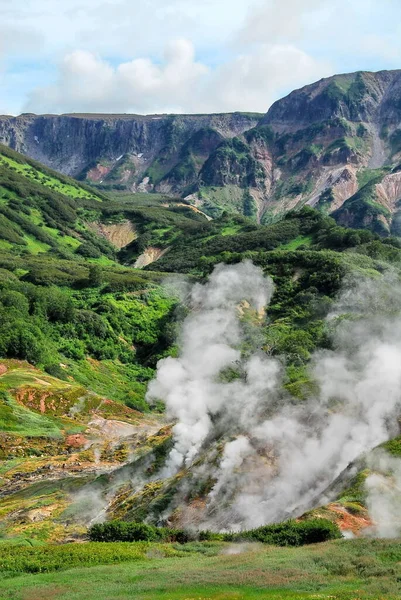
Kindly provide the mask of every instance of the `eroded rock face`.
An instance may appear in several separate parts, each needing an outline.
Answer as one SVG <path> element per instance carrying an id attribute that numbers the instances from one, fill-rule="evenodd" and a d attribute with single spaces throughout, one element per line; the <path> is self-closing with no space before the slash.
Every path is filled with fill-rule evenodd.
<path id="1" fill-rule="evenodd" d="M 395 108 L 393 100 L 394 96 L 401 97 L 401 70 L 375 72 L 362 72 L 339 75 L 322 79 L 315 83 L 294 91 L 285 98 L 274 103 L 261 123 L 270 125 L 277 129 L 294 131 L 309 125 L 331 119 L 338 118 L 353 122 L 370 122 L 378 120 L 388 123 L 399 124 L 399 112 Z"/>
<path id="2" fill-rule="evenodd" d="M 255 126 L 259 118 L 239 113 L 216 115 L 153 115 L 147 116 L 129 115 L 23 115 L 16 117 L 0 116 L 0 142 L 5 144 L 66 174 L 76 177 L 86 170 L 94 181 L 99 181 L 106 177 L 115 165 L 126 155 L 131 156 L 137 164 L 138 170 L 144 172 L 155 158 L 171 154 L 174 149 L 176 162 L 180 152 L 200 130 L 211 130 L 207 140 L 198 141 L 199 153 L 207 155 L 222 139 L 234 137 Z"/>
<path id="3" fill-rule="evenodd" d="M 401 161 L 401 70 L 374 73 L 360 72 L 330 77 L 299 89 L 273 104 L 265 116 L 241 113 L 206 115 L 22 115 L 18 117 L 0 117 L 0 141 L 62 172 L 108 188 L 118 187 L 135 192 L 155 192 L 184 197 L 213 217 L 228 209 L 240 212 L 260 222 L 304 204 L 322 206 L 342 222 L 386 232 L 394 230 L 394 219 L 398 219 L 398 185 L 389 166 L 396 167 Z M 359 196 L 361 188 L 374 180 L 377 185 L 372 194 Z M 377 171 L 366 177 L 368 169 Z M 371 201 L 377 205 L 373 215 Z"/>
<path id="4" fill-rule="evenodd" d="M 376 184 L 375 189 L 377 198 L 383 206 L 386 206 L 389 210 L 394 211 L 397 209 L 397 205 L 401 197 L 401 172 L 394 172 L 396 173 L 391 173 L 385 176 L 380 183 Z"/>
<path id="5" fill-rule="evenodd" d="M 93 230 L 107 239 L 114 246 L 120 250 L 129 244 L 137 238 L 137 233 L 134 224 L 127 220 L 120 223 L 112 224 L 106 224 L 98 222 L 91 223 L 90 225 Z"/>
<path id="6" fill-rule="evenodd" d="M 147 247 L 144 251 L 137 259 L 134 265 L 134 268 L 143 268 L 148 265 L 156 261 L 164 255 L 169 249 L 162 249 L 154 247 Z"/>

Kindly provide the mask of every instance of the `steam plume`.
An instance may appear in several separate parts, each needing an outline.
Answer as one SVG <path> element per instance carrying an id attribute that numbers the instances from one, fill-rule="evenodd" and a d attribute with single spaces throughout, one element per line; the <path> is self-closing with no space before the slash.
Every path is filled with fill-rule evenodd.
<path id="1" fill-rule="evenodd" d="M 351 283 L 340 297 L 328 319 L 333 327 L 333 350 L 316 352 L 311 363 L 312 375 L 317 384 L 318 394 L 298 404 L 283 389 L 283 368 L 280 362 L 256 350 L 249 357 L 241 354 L 242 326 L 237 305 L 245 300 L 258 312 L 269 302 L 273 289 L 273 282 L 249 261 L 233 266 L 218 265 L 205 285 L 196 284 L 189 295 L 193 310 L 184 323 L 179 358 L 166 358 L 159 363 L 157 377 L 149 386 L 148 399 L 160 398 L 165 401 L 168 415 L 177 420 L 174 430 L 174 444 L 162 476 L 171 476 L 184 466 L 189 467 L 214 445 L 223 444 L 220 462 L 210 473 L 215 482 L 201 517 L 201 525 L 218 529 L 237 529 L 253 527 L 298 515 L 322 500 L 328 487 L 352 461 L 397 433 L 397 418 L 401 405 L 401 287 L 390 277 L 379 282 L 356 281 Z M 230 379 L 222 376 L 230 367 L 242 376 Z M 351 314 L 352 320 L 338 318 L 345 313 Z M 391 315 L 384 318 L 380 313 L 387 310 Z M 396 310 L 390 308 L 396 301 Z"/>
<path id="2" fill-rule="evenodd" d="M 371 532 L 375 537 L 394 538 L 401 536 L 401 459 L 390 456 L 383 451 L 374 452 L 369 461 L 369 466 L 373 471 L 367 478 L 365 482 L 365 487 L 367 491 L 367 506 L 371 517 L 374 524 Z"/>

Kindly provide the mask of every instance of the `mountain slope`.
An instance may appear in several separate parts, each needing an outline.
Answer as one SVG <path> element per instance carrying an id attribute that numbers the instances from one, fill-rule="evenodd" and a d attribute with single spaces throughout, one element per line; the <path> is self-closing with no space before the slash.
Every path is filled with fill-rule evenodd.
<path id="1" fill-rule="evenodd" d="M 4 539 L 63 540 L 81 538 L 92 521 L 106 519 L 143 520 L 177 526 L 221 528 L 281 520 L 312 510 L 356 531 L 371 524 L 364 480 L 375 471 L 392 488 L 391 470 L 369 462 L 372 448 L 392 438 L 389 448 L 397 454 L 399 429 L 398 380 L 391 375 L 399 370 L 397 316 L 400 310 L 399 273 L 401 244 L 398 238 L 338 226 L 333 218 L 307 206 L 270 225 L 259 225 L 244 216 L 227 213 L 210 220 L 187 202 L 154 194 L 104 196 L 2 147 L 0 210 L 7 222 L 0 247 L 0 507 Z M 233 140 L 220 151 L 220 164 L 231 165 L 231 175 L 241 176 L 237 167 L 245 165 L 251 178 L 254 164 L 247 155 L 246 144 L 271 143 L 269 130 L 247 134 L 248 142 Z M 249 505 L 236 505 L 237 493 L 249 487 L 257 496 L 267 476 L 279 496 Z M 390 190 L 383 181 L 384 172 L 365 171 L 362 189 Z M 278 458 L 283 447 L 287 451 L 290 478 L 281 489 L 274 487 L 282 466 Z M 191 460 L 185 460 L 176 439 L 180 431 L 184 433 L 183 445 L 196 443 Z M 150 407 L 144 396 L 158 369 L 155 404 Z M 104 245 L 111 226 L 121 226 L 118 246 Z M 327 391 L 325 381 L 339 373 L 346 357 L 351 368 Z M 152 256 L 158 261 L 140 270 L 130 267 Z M 354 446 L 353 431 L 363 431 L 367 417 L 367 433 Z M 315 366 L 335 358 L 320 378 Z M 219 272 L 223 286 L 207 297 Z M 77 252 L 88 241 L 99 254 Z M 294 479 L 291 465 L 299 455 L 302 462 Z M 320 440 L 328 442 L 321 453 L 312 445 Z M 350 392 L 347 386 L 359 381 L 361 368 L 365 379 Z M 325 422 L 335 425 L 335 434 L 326 435 Z M 270 417 L 276 425 L 265 436 L 262 425 L 268 427 Z M 224 464 L 232 465 L 225 485 Z M 183 389 L 168 391 L 183 378 Z M 241 280 L 230 281 L 233 273 L 242 273 Z M 239 454 L 231 456 L 225 450 L 239 448 Z M 128 242 L 127 229 L 137 236 Z M 367 454 L 368 463 L 361 463 L 361 453 Z M 373 403 L 365 411 L 364 398 Z M 159 380 L 165 366 L 168 376 Z"/>
<path id="2" fill-rule="evenodd" d="M 178 116 L 82 115 L 0 117 L 0 140 L 7 144 L 60 170 L 104 188 L 166 193 L 185 197 L 213 217 L 227 209 L 244 214 L 260 222 L 269 222 L 295 207 L 306 203 L 332 213 L 341 223 L 359 227 L 367 227 L 386 235 L 398 231 L 398 166 L 401 161 L 401 71 L 383 71 L 378 73 L 360 72 L 330 77 L 295 91 L 275 103 L 264 116 L 243 114 Z M 361 193 L 361 188 L 374 177 L 377 185 Z"/>
<path id="3" fill-rule="evenodd" d="M 197 171 L 211 151 L 223 140 L 240 134 L 257 124 L 262 115 L 234 113 L 225 115 L 152 115 L 148 116 L 132 115 L 73 115 L 51 116 L 22 115 L 18 117 L 0 117 L 0 141 L 64 173 L 104 186 L 143 191 L 158 189 L 165 191 L 181 190 L 193 181 L 193 173 Z"/>
<path id="4" fill-rule="evenodd" d="M 353 274 L 377 278 L 392 271 L 401 256 L 398 241 L 389 237 L 384 244 L 376 234 L 339 228 L 333 220 L 308 207 L 270 226 L 259 226 L 244 217 L 227 214 L 210 222 L 190 208 L 147 197 L 148 205 L 133 206 L 129 196 L 119 201 L 96 201 L 106 215 L 120 214 L 133 220 L 139 236 L 114 256 L 128 262 L 137 258 L 142 249 L 157 244 L 165 251 L 156 264 L 161 272 L 140 271 L 111 262 L 95 271 L 91 259 L 72 253 L 71 259 L 60 258 L 58 249 L 38 254 L 17 252 L 18 244 L 0 250 L 0 445 L 2 449 L 0 507 L 3 516 L 2 533 L 6 538 L 50 540 L 81 539 L 91 521 L 104 518 L 143 519 L 182 526 L 203 524 L 208 497 L 215 482 L 212 469 L 234 432 L 222 427 L 204 448 L 193 465 L 183 466 L 172 476 L 166 476 L 166 462 L 173 444 L 172 422 L 163 415 L 161 402 L 151 409 L 144 400 L 148 382 L 154 377 L 156 364 L 161 358 L 178 356 L 179 329 L 190 308 L 167 294 L 159 284 L 172 274 L 172 286 L 177 285 L 176 273 L 189 276 L 191 280 L 205 281 L 217 263 L 235 264 L 247 257 L 273 277 L 276 288 L 266 314 L 257 313 L 244 303 L 241 307 L 241 325 L 247 332 L 242 350 L 246 356 L 253 349 L 283 361 L 283 398 L 290 398 L 292 406 L 301 406 L 317 389 L 307 367 L 313 353 L 330 345 L 325 318 L 344 281 Z M 221 374 L 222 381 L 242 383 L 247 375 L 236 364 Z M 346 502 L 340 499 L 334 509 L 320 509 L 337 521 L 339 512 L 350 516 Z M 261 461 L 269 461 L 268 446 L 260 449 Z M 179 280 L 183 300 L 189 284 Z M 314 508 L 319 505 L 319 496 L 305 507 Z M 362 498 L 356 506 L 366 516 Z M 344 478 L 340 493 L 349 485 L 349 478 Z M 222 523 L 211 516 L 213 528 Z M 86 200 L 76 201 L 77 212 Z M 354 520 L 355 530 L 363 521 Z"/>
<path id="5" fill-rule="evenodd" d="M 207 222 L 207 217 L 194 207 L 177 199 L 154 194 L 149 201 L 147 195 L 108 197 L 92 188 L 79 183 L 17 153 L 0 144 L 0 248 L 15 254 L 52 255 L 69 260 L 91 259 L 105 265 L 117 260 L 117 253 L 140 237 L 138 256 L 146 247 L 146 242 L 165 246 L 183 231 L 200 227 Z"/>

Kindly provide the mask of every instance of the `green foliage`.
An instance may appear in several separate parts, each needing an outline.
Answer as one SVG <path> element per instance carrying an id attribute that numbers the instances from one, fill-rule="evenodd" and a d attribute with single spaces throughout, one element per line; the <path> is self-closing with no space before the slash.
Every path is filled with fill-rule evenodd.
<path id="1" fill-rule="evenodd" d="M 261 125 L 249 130 L 244 134 L 246 139 L 249 144 L 255 141 L 260 143 L 261 142 L 265 143 L 266 145 L 270 145 L 274 140 L 274 133 L 271 127 L 267 125 Z"/>
<path id="2" fill-rule="evenodd" d="M 131 542 L 146 541 L 151 542 L 155 541 L 185 543 L 194 538 L 192 534 L 183 530 L 177 529 L 157 527 L 140 522 L 128 522 L 119 520 L 116 520 L 104 523 L 92 525 L 88 531 L 89 539 L 93 542 Z"/>
<path id="3" fill-rule="evenodd" d="M 283 546 L 297 546 L 328 541 L 328 540 L 342 538 L 341 533 L 337 525 L 326 519 L 312 519 L 303 521 L 288 521 L 278 524 L 268 525 L 252 530 L 237 533 L 219 534 L 206 531 L 197 532 L 196 536 L 199 540 L 206 541 L 234 541 L 252 540 L 272 545 Z M 194 534 L 181 530 L 157 527 L 143 523 L 116 520 L 100 524 L 92 525 L 88 531 L 89 539 L 93 542 L 114 542 L 157 541 L 185 543 L 194 538 Z"/>
<path id="4" fill-rule="evenodd" d="M 387 452 L 391 455 L 397 457 L 401 457 L 401 436 L 397 437 L 384 443 L 381 447 Z"/>
<path id="5" fill-rule="evenodd" d="M 162 536 L 161 534 L 161 530 L 153 526 L 142 523 L 129 523 L 122 521 L 113 521 L 106 523 L 92 525 L 89 530 L 88 533 L 90 541 L 95 542 L 110 542 L 121 541 L 125 542 L 150 541 L 160 540 Z"/>
<path id="6" fill-rule="evenodd" d="M 99 249 L 94 246 L 91 242 L 84 242 L 78 247 L 77 252 L 77 253 L 86 258 L 99 258 L 101 257 L 101 253 Z"/>
<path id="7" fill-rule="evenodd" d="M 47 253 L 63 256 L 73 256 L 72 253 L 76 247 L 82 256 L 99 257 L 103 254 L 113 258 L 114 250 L 106 240 L 98 236 L 89 229 L 82 218 L 85 212 L 85 207 L 96 209 L 98 218 L 101 214 L 103 197 L 72 180 L 56 173 L 0 145 L 0 229 L 0 241 L 8 242 L 14 245 L 14 252 L 24 252 L 32 254 Z M 80 250 L 82 238 L 84 241 Z"/>
<path id="8" fill-rule="evenodd" d="M 330 205 L 334 202 L 335 198 L 334 199 L 333 189 L 330 187 L 323 192 L 322 193 L 319 198 L 319 204 L 323 209 L 327 204 L 330 208 Z"/>
<path id="9" fill-rule="evenodd" d="M 337 222 L 360 229 L 368 229 L 382 236 L 387 236 L 389 233 L 389 226 L 385 223 L 391 221 L 391 214 L 388 209 L 376 201 L 376 193 L 375 186 L 382 180 L 383 172 L 379 173 L 377 176 L 373 177 L 357 192 L 342 205 L 342 207 L 335 211 L 333 215 Z"/>
<path id="10" fill-rule="evenodd" d="M 235 137 L 229 140 L 225 140 L 209 157 L 204 164 L 200 173 L 200 178 L 203 185 L 210 186 L 217 186 L 234 183 L 244 188 L 251 186 L 256 186 L 258 181 L 263 179 L 265 175 L 264 171 L 261 165 L 252 155 L 249 146 L 239 138 Z"/>
<path id="11" fill-rule="evenodd" d="M 90 265 L 89 269 L 75 268 L 74 263 L 47 259 L 34 260 L 34 268 L 24 260 L 4 259 L 3 264 L 17 269 L 20 263 L 29 268 L 20 281 L 17 277 L 4 277 L 0 283 L 0 358 L 19 358 L 42 367 L 50 374 L 61 379 L 72 377 L 94 391 L 127 404 L 136 409 L 148 411 L 150 406 L 144 401 L 147 381 L 152 377 L 157 360 L 167 352 L 174 342 L 175 328 L 169 323 L 176 302 L 167 298 L 155 285 L 154 281 L 160 279 L 152 274 L 137 272 L 131 269 L 102 268 L 100 274 L 98 265 Z M 95 368 L 92 359 L 102 363 Z M 93 287 L 95 274 L 98 285 Z M 99 284 L 98 274 L 104 282 Z"/>
<path id="12" fill-rule="evenodd" d="M 339 500 L 342 502 L 355 502 L 359 503 L 363 505 L 366 499 L 367 493 L 365 486 L 365 481 L 368 475 L 369 475 L 369 471 L 365 469 L 356 474 L 351 480 L 348 488 L 341 493 Z"/>
<path id="13" fill-rule="evenodd" d="M 224 598 L 240 598 L 244 600 L 293 600 L 335 597 L 339 600 L 351 600 L 362 598 L 369 600 L 399 600 L 400 556 L 401 546 L 398 540 L 376 540 L 372 539 L 338 540 L 324 544 L 294 548 L 257 546 L 239 547 L 237 556 L 230 556 L 234 546 L 215 542 L 194 542 L 183 545 L 168 545 L 144 542 L 128 543 L 96 543 L 55 545 L 31 547 L 28 542 L 20 538 L 19 545 L 0 544 L 0 560 L 4 575 L 0 584 L 0 596 L 7 598 L 65 597 L 80 600 L 105 600 L 137 597 L 143 600 L 179 600 L 192 598 L 216 600 Z"/>
<path id="14" fill-rule="evenodd" d="M 91 287 L 98 287 L 102 284 L 103 278 L 102 270 L 100 266 L 95 264 L 96 265 L 90 265 L 89 270 L 89 276 L 88 280 L 90 288 Z"/>
<path id="15" fill-rule="evenodd" d="M 340 538 L 342 537 L 340 530 L 336 524 L 326 519 L 312 519 L 303 521 L 287 521 L 282 523 L 264 526 L 258 528 L 253 530 L 234 535 L 234 539 L 249 539 L 272 545 L 285 546 L 299 546 L 307 544 L 312 544 Z"/>
<path id="16" fill-rule="evenodd" d="M 156 544 L 152 546 L 146 542 L 134 544 L 124 544 L 120 543 L 112 544 L 96 544 L 90 543 L 40 546 L 32 547 L 31 543 L 27 546 L 0 544 L 0 571 L 8 576 L 19 573 L 46 573 L 79 567 L 118 563 L 129 561 L 146 560 L 148 552 L 152 549 L 161 555 L 174 556 L 180 554 L 172 548 Z"/>
<path id="17" fill-rule="evenodd" d="M 55 421 L 45 416 L 37 414 L 18 404 L 10 395 L 0 388 L 0 431 L 20 435 L 32 437 L 51 437 L 56 438 L 61 437 L 61 433 L 60 428 Z"/>
<path id="18" fill-rule="evenodd" d="M 247 189 L 244 193 L 243 208 L 243 212 L 244 216 L 248 217 L 254 220 L 256 219 L 258 210 L 257 203 L 248 190 Z"/>

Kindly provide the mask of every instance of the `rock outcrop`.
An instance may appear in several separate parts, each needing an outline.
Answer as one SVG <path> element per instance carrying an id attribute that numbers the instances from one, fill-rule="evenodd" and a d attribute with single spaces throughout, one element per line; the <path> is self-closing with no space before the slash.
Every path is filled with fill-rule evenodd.
<path id="1" fill-rule="evenodd" d="M 159 192 L 186 198 L 213 217 L 225 210 L 235 210 L 262 222 L 268 222 L 292 208 L 305 204 L 320 206 L 343 222 L 350 221 L 350 206 L 359 208 L 351 219 L 354 226 L 368 226 L 386 233 L 393 231 L 393 221 L 398 211 L 398 187 L 390 188 L 401 159 L 401 70 L 376 72 L 362 72 L 333 76 L 296 90 L 274 103 L 265 116 L 245 113 L 202 115 L 56 115 L 0 117 L 0 141 L 52 167 L 101 187 L 144 192 Z"/>

